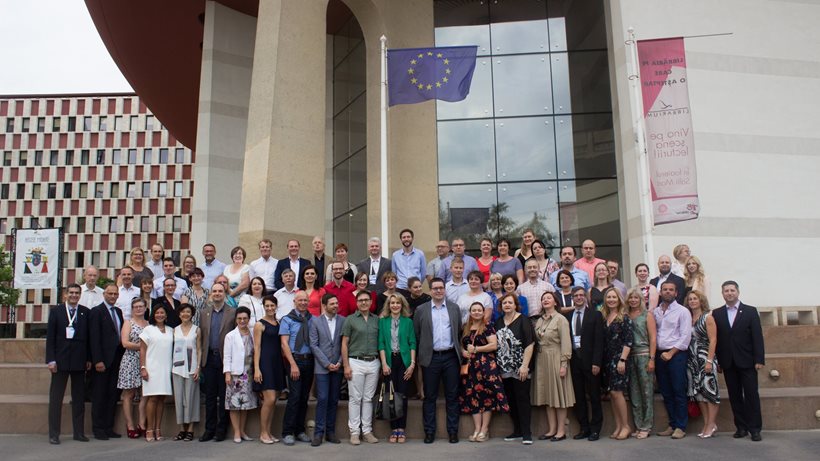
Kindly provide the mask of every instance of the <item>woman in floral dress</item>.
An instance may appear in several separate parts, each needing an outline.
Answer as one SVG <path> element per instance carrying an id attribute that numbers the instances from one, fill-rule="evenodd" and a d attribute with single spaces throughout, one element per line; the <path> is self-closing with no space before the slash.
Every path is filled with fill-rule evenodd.
<path id="1" fill-rule="evenodd" d="M 234 442 L 239 443 L 252 440 L 245 431 L 247 419 L 247 411 L 257 407 L 257 395 L 252 391 L 253 335 L 249 327 L 250 312 L 247 307 L 238 307 L 235 316 L 237 327 L 226 335 L 224 345 L 223 369 L 226 385 L 226 396 L 225 401 L 226 409 L 230 411 L 230 418 L 234 433 Z"/>

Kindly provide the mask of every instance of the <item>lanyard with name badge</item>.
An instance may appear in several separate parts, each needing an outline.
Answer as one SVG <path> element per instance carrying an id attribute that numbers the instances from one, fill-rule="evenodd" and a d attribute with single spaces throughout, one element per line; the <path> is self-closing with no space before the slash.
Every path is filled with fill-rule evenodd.
<path id="1" fill-rule="evenodd" d="M 75 330 L 73 324 L 77 317 L 78 313 L 78 309 L 76 307 L 73 317 L 71 316 L 69 307 L 66 304 L 66 312 L 69 322 L 66 328 L 66 339 L 74 339 Z"/>

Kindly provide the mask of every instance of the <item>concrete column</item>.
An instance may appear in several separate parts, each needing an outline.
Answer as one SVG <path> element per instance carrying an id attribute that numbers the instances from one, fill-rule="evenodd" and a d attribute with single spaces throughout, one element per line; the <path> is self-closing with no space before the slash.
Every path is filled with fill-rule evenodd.
<path id="1" fill-rule="evenodd" d="M 303 0 L 299 1 L 261 0 L 259 4 L 250 99 L 243 179 L 241 183 L 242 199 L 237 202 L 239 213 L 239 240 L 246 248 L 253 247 L 263 236 L 273 241 L 275 253 L 280 253 L 290 237 L 301 240 L 305 256 L 309 253 L 309 243 L 312 236 L 323 232 L 326 206 L 325 189 L 326 22 L 327 0 Z"/>
<path id="2" fill-rule="evenodd" d="M 198 255 L 203 244 L 210 241 L 216 245 L 219 259 L 227 262 L 230 249 L 237 244 L 239 212 L 243 179 L 244 153 L 256 24 L 256 18 L 241 13 L 210 0 L 206 2 L 200 89 L 198 125 L 194 174 L 191 251 Z"/>

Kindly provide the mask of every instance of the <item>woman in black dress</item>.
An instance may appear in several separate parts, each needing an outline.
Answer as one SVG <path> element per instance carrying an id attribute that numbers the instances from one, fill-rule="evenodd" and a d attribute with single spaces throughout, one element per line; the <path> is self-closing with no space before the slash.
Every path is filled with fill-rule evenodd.
<path id="1" fill-rule="evenodd" d="M 605 376 L 604 383 L 610 395 L 615 422 L 615 429 L 610 438 L 620 440 L 628 439 L 631 433 L 628 420 L 627 406 L 624 394 L 628 389 L 628 363 L 629 355 L 633 342 L 633 335 L 631 319 L 627 314 L 626 307 L 619 290 L 613 286 L 603 292 L 604 300 L 601 312 L 606 321 L 605 338 L 605 357 L 604 368 Z"/>
<path id="2" fill-rule="evenodd" d="M 261 427 L 260 434 L 260 441 L 265 444 L 271 444 L 279 441 L 270 432 L 278 392 L 282 391 L 285 387 L 285 378 L 279 333 L 279 324 L 276 319 L 277 299 L 271 295 L 263 298 L 263 302 L 265 314 L 254 326 L 254 375 L 255 389 L 261 388 L 262 404 L 260 418 Z"/>
<path id="3" fill-rule="evenodd" d="M 167 319 L 165 323 L 172 328 L 175 328 L 180 325 L 181 321 L 178 312 L 181 304 L 179 300 L 173 298 L 173 295 L 176 289 L 176 281 L 172 278 L 168 278 L 163 281 L 163 296 L 156 298 L 152 301 L 152 313 L 157 306 L 164 306 L 167 314 Z"/>
<path id="4" fill-rule="evenodd" d="M 588 293 L 589 305 L 597 310 L 601 310 L 604 303 L 604 297 L 603 293 L 610 287 L 612 286 L 608 268 L 605 263 L 598 263 L 595 267 L 593 272 L 594 276 Z"/>

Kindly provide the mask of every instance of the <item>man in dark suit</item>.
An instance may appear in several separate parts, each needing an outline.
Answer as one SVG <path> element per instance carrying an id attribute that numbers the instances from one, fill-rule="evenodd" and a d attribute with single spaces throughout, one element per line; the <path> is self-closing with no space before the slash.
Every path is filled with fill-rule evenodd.
<path id="1" fill-rule="evenodd" d="M 90 368 L 89 338 L 89 309 L 79 304 L 82 288 L 77 284 L 70 284 L 66 289 L 66 301 L 50 309 L 47 326 L 46 349 L 46 362 L 51 373 L 51 380 L 49 396 L 49 443 L 59 444 L 61 413 L 66 386 L 70 377 L 71 381 L 73 435 L 74 440 L 86 442 L 89 440 L 84 434 L 85 389 L 84 380 L 85 371 Z"/>
<path id="2" fill-rule="evenodd" d="M 345 318 L 337 314 L 338 300 L 334 294 L 325 294 L 322 298 L 322 313 L 309 324 L 309 333 L 310 347 L 313 353 L 314 359 L 315 386 L 317 397 L 315 424 L 311 446 L 321 446 L 324 437 L 331 443 L 340 443 L 335 433 L 335 424 L 342 379 L 342 363 L 341 352 L 342 328 L 344 324 Z"/>
<path id="3" fill-rule="evenodd" d="M 573 345 L 570 366 L 576 402 L 574 409 L 576 417 L 580 426 L 580 432 L 574 436 L 575 441 L 586 438 L 590 441 L 595 441 L 599 439 L 603 420 L 603 416 L 600 397 L 601 393 L 601 369 L 605 345 L 604 340 L 604 319 L 600 312 L 588 306 L 586 300 L 586 294 L 583 287 L 579 286 L 572 289 L 573 310 L 565 315 L 570 324 L 570 328 Z M 589 395 L 589 406 L 591 410 L 591 420 L 587 404 L 587 395 Z"/>
<path id="4" fill-rule="evenodd" d="M 368 242 L 369 257 L 363 260 L 356 265 L 358 272 L 368 273 L 370 286 L 377 294 L 381 294 L 385 291 L 385 287 L 382 278 L 384 274 L 392 270 L 392 261 L 388 258 L 381 257 L 382 246 L 381 248 L 381 240 L 377 237 L 371 237 Z"/>
<path id="5" fill-rule="evenodd" d="M 736 428 L 734 438 L 743 438 L 750 432 L 752 441 L 761 441 L 762 420 L 758 387 L 757 371 L 765 365 L 763 333 L 758 312 L 754 307 L 739 302 L 739 287 L 735 281 L 727 281 L 722 284 L 722 294 L 726 304 L 714 310 L 712 314 L 717 328 L 717 338 L 716 357 L 719 365 L 718 370 L 724 374 Z"/>
<path id="6" fill-rule="evenodd" d="M 235 309 L 230 308 L 225 302 L 225 287 L 216 283 L 211 288 L 210 299 L 207 303 L 200 320 L 200 326 L 202 334 L 201 381 L 202 390 L 205 394 L 205 408 L 206 412 L 205 431 L 199 440 L 203 442 L 211 440 L 220 441 L 224 440 L 228 424 L 228 413 L 225 407 L 226 386 L 223 370 L 222 350 L 226 334 L 235 327 Z"/>
<path id="7" fill-rule="evenodd" d="M 89 312 L 89 331 L 91 360 L 93 365 L 92 374 L 92 428 L 95 438 L 102 440 L 122 437 L 113 430 L 116 406 L 120 393 L 117 388 L 120 364 L 124 351 L 121 341 L 121 331 L 123 323 L 123 315 L 121 310 L 115 305 L 119 296 L 119 290 L 115 283 L 109 283 L 104 289 L 103 297 L 104 301 Z"/>
<path id="8" fill-rule="evenodd" d="M 460 339 L 461 327 L 461 317 L 458 305 L 446 301 L 445 286 L 444 280 L 435 276 L 430 282 L 432 300 L 419 306 L 414 315 L 414 326 L 418 347 L 418 361 L 423 371 L 423 382 L 425 398 L 423 404 L 423 421 L 425 434 L 424 443 L 434 443 L 436 428 L 436 403 L 439 392 L 439 385 L 443 382 L 446 405 L 446 424 L 450 443 L 458 443 L 459 407 L 458 403 L 459 373 L 463 355 Z"/>
<path id="9" fill-rule="evenodd" d="M 667 281 L 674 283 L 677 291 L 676 300 L 678 304 L 683 305 L 686 293 L 686 287 L 684 279 L 671 272 L 671 258 L 665 254 L 659 257 L 658 262 L 659 276 L 651 279 L 649 283 L 657 288 L 659 294 L 660 293 L 662 284 Z"/>
<path id="10" fill-rule="evenodd" d="M 293 269 L 295 276 L 296 274 L 295 285 L 298 286 L 304 269 L 310 262 L 306 259 L 300 257 L 300 241 L 293 239 L 288 241 L 287 247 L 288 257 L 278 260 L 274 275 L 274 282 L 275 290 L 278 290 L 285 286 L 282 277 L 282 271 L 288 268 Z"/>

